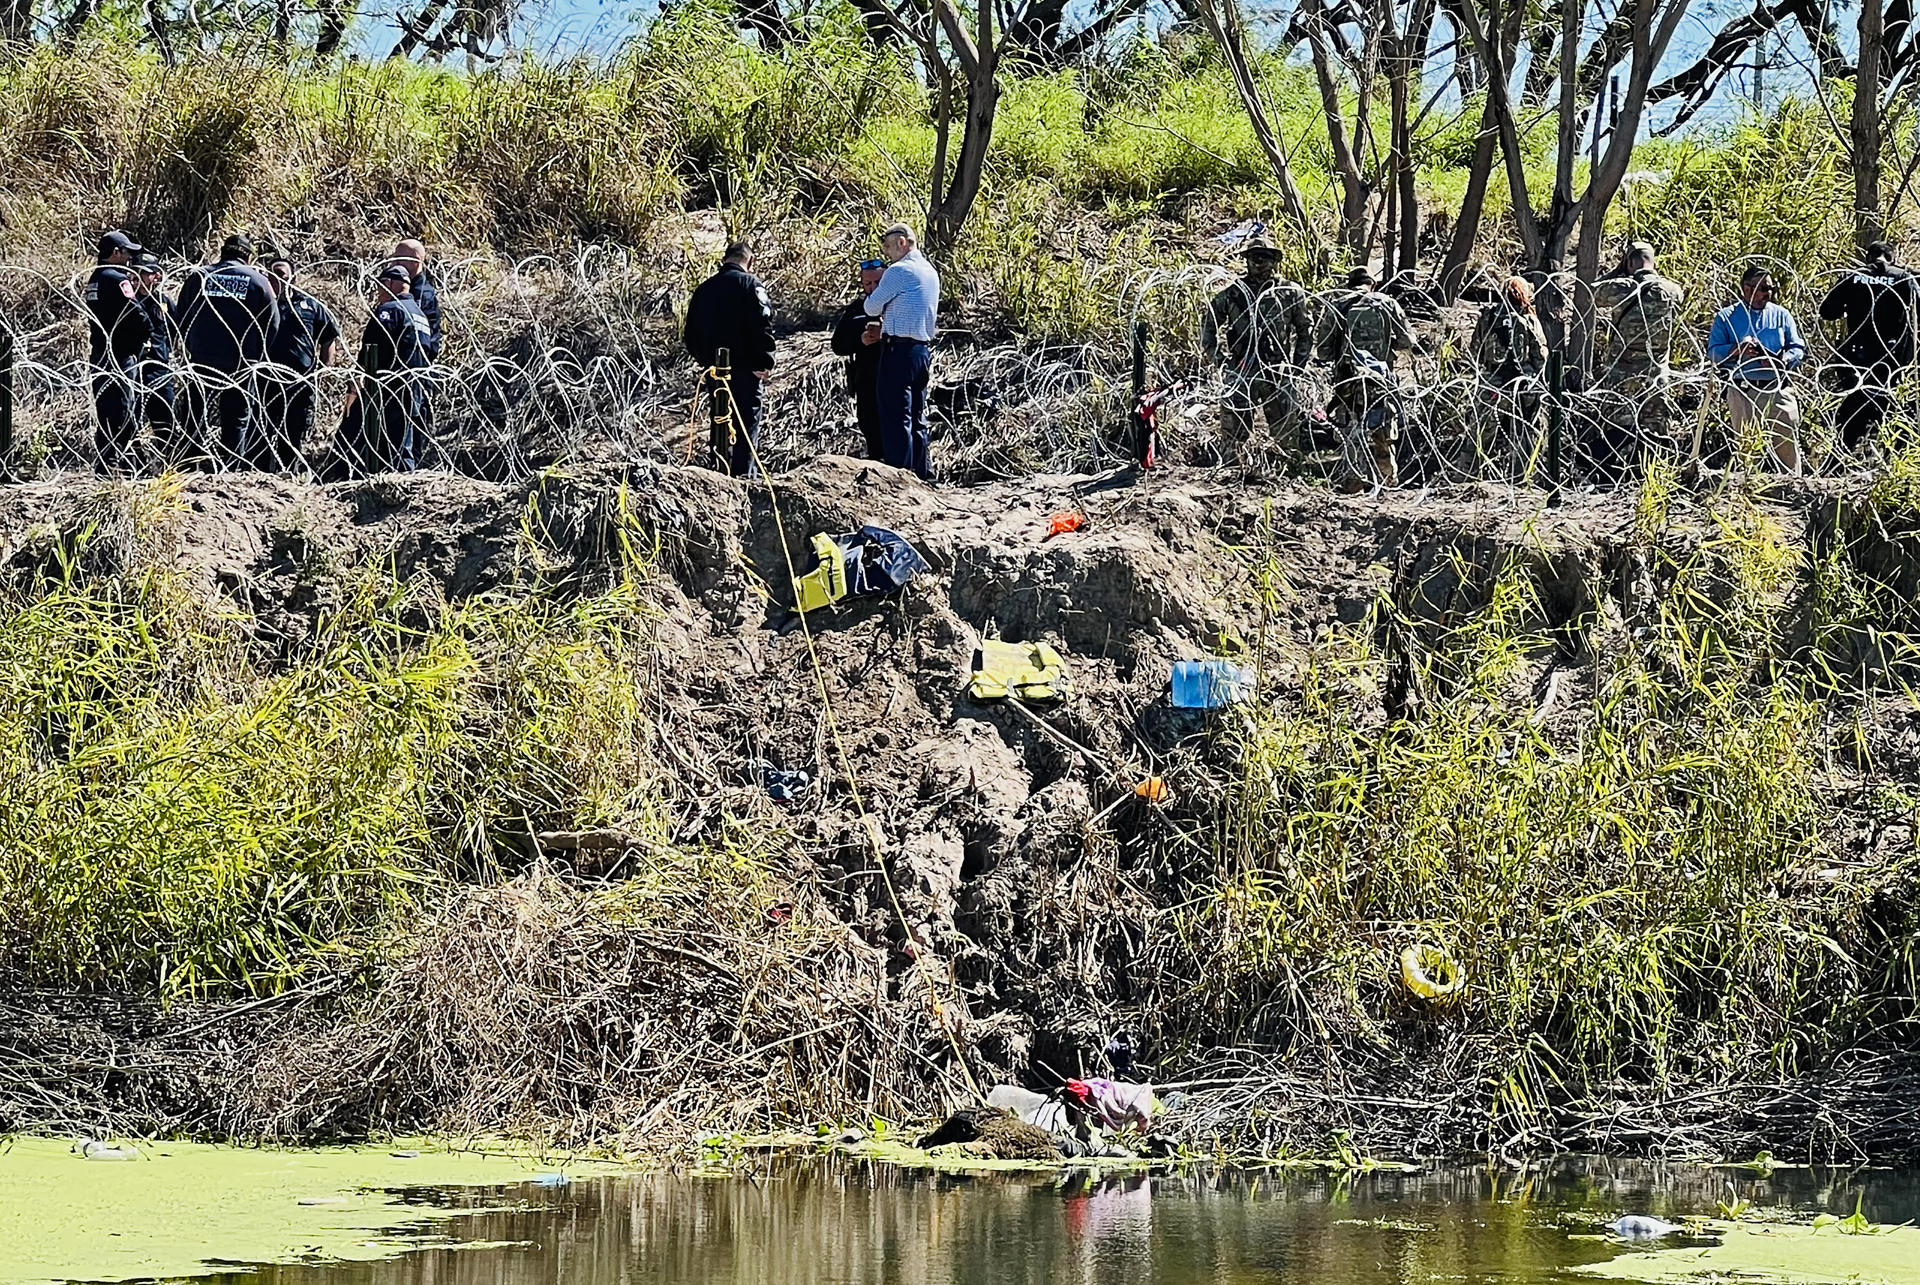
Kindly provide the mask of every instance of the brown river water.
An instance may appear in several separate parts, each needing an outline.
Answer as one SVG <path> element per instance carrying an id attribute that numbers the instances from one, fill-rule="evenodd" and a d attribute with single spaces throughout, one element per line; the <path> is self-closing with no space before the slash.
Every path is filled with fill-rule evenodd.
<path id="1" fill-rule="evenodd" d="M 384 1261 L 259 1267 L 214 1278 L 241 1285 L 643 1285 L 698 1281 L 724 1285 L 1005 1285 L 1078 1282 L 1253 1283 L 1582 1282 L 1591 1266 L 1647 1251 L 1609 1237 L 1603 1225 L 1621 1212 L 1714 1217 L 1720 1201 L 1743 1198 L 1759 1219 L 1807 1220 L 1827 1210 L 1892 1224 L 1920 1215 L 1920 1175 L 1877 1171 L 1717 1168 L 1572 1158 L 1526 1174 L 1485 1168 L 1337 1175 L 1269 1170 L 1212 1170 L 1142 1176 L 925 1174 L 862 1160 L 778 1162 L 748 1176 L 626 1175 L 578 1179 L 561 1188 L 417 1188 L 404 1198 L 424 1205 L 476 1209 L 422 1223 L 423 1234 L 445 1240 Z M 1713 1245 L 1711 1231 L 1667 1243 Z"/>

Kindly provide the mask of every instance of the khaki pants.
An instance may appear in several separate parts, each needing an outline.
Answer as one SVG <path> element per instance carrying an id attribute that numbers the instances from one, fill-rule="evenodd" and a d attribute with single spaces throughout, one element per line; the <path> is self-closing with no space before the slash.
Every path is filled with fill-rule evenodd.
<path id="1" fill-rule="evenodd" d="M 1756 429 L 1764 432 L 1766 445 L 1776 463 L 1790 472 L 1799 472 L 1798 432 L 1800 409 L 1792 388 L 1784 383 L 1768 387 L 1730 382 L 1726 390 L 1733 439 L 1736 443 L 1748 440 L 1748 431 Z"/>

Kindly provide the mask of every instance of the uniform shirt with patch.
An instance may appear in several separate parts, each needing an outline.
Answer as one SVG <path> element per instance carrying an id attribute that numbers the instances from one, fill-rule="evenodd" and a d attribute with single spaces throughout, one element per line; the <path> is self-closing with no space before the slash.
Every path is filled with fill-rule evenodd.
<path id="1" fill-rule="evenodd" d="M 121 266 L 108 264 L 96 267 L 88 278 L 83 291 L 90 322 L 89 363 L 97 369 L 121 368 L 140 357 L 149 340 L 149 317 L 138 303 L 136 280 L 131 271 Z"/>
<path id="2" fill-rule="evenodd" d="M 1839 357 L 1852 364 L 1866 366 L 1887 363 L 1910 365 L 1915 359 L 1914 325 L 1920 321 L 1920 278 L 1905 268 L 1890 266 L 1886 273 L 1858 269 L 1846 275 L 1831 290 L 1819 308 L 1822 321 L 1845 321 L 1846 333 L 1837 349 Z"/>
<path id="3" fill-rule="evenodd" d="M 371 369 L 375 374 L 424 369 L 431 365 L 430 346 L 432 342 L 431 323 L 417 303 L 411 297 L 388 300 L 377 306 L 362 335 L 363 350 L 371 355 Z"/>
<path id="4" fill-rule="evenodd" d="M 144 355 L 146 361 L 163 365 L 171 361 L 177 324 L 177 313 L 173 304 L 156 290 L 140 294 L 137 302 L 148 317 L 149 336 Z"/>
<path id="5" fill-rule="evenodd" d="M 416 306 L 427 320 L 429 328 L 429 337 L 425 352 L 431 361 L 438 361 L 443 337 L 441 307 L 436 288 L 423 272 L 413 277 L 410 283 L 410 291 Z"/>
<path id="6" fill-rule="evenodd" d="M 689 302 L 683 339 L 691 355 L 703 366 L 714 366 L 720 349 L 728 350 L 733 371 L 737 374 L 770 369 L 775 361 L 775 344 L 771 328 L 772 311 L 767 292 L 760 281 L 738 264 L 723 263 L 718 271 L 695 290 Z"/>
<path id="7" fill-rule="evenodd" d="M 326 305 L 310 294 L 289 286 L 282 304 L 282 322 L 274 338 L 270 355 L 274 362 L 298 373 L 308 373 L 316 365 L 319 353 L 339 338 L 340 332 L 336 319 Z"/>
<path id="8" fill-rule="evenodd" d="M 235 261 L 224 261 L 190 273 L 182 289 L 178 307 L 188 360 L 194 364 L 233 374 L 265 359 L 279 325 L 279 303 L 266 276 L 253 266 Z"/>

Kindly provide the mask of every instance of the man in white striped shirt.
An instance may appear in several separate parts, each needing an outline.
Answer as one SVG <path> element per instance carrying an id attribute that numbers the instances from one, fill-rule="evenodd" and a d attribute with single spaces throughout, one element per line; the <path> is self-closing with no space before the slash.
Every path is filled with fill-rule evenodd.
<path id="1" fill-rule="evenodd" d="M 866 298 L 865 309 L 880 331 L 881 352 L 877 382 L 880 442 L 884 461 L 931 481 L 926 401 L 930 373 L 931 347 L 936 332 L 940 285 L 937 271 L 917 248 L 909 226 L 896 222 L 882 232 L 882 247 L 890 263 L 874 291 Z"/>

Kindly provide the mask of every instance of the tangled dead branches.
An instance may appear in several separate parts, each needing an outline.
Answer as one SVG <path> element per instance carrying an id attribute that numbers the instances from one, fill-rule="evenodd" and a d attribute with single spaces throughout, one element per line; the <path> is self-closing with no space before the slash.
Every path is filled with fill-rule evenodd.
<path id="1" fill-rule="evenodd" d="M 461 890 L 416 936 L 369 1001 L 351 1014 L 289 1033 L 261 1052 L 251 1082 L 232 1105 L 235 1130 L 265 1136 L 309 1137 L 379 1128 L 559 1131 L 571 1139 L 620 1136 L 637 1145 L 656 1145 L 702 1128 L 768 1128 L 791 1120 L 930 1113 L 939 1087 L 960 1088 L 932 1007 L 909 983 L 890 998 L 885 952 L 863 944 L 844 926 L 810 924 L 803 910 L 725 926 L 689 899 L 673 914 L 536 869 L 505 885 Z"/>

